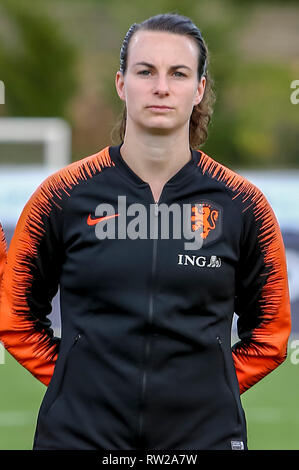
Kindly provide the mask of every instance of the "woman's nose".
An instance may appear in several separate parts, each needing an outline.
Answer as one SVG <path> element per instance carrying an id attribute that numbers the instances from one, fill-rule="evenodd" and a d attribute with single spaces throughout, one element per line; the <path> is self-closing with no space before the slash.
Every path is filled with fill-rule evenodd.
<path id="1" fill-rule="evenodd" d="M 159 75 L 161 76 L 157 76 L 155 81 L 154 88 L 154 92 L 155 94 L 164 95 L 169 93 L 169 84 L 166 76 Z"/>

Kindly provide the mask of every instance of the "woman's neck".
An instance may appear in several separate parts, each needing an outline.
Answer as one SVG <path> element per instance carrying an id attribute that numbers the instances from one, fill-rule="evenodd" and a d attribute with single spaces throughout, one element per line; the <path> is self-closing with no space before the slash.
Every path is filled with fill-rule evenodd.
<path id="1" fill-rule="evenodd" d="M 162 186 L 188 162 L 191 158 L 191 153 L 189 143 L 189 132 L 187 136 L 177 134 L 175 135 L 150 135 L 140 136 L 139 134 L 137 139 L 135 134 L 126 133 L 123 144 L 120 150 L 123 158 L 131 169 L 142 179 L 148 183 Z"/>

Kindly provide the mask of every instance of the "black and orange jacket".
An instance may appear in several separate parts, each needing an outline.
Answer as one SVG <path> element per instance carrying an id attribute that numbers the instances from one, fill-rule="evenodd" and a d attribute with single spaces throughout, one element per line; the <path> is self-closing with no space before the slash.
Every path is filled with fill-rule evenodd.
<path id="1" fill-rule="evenodd" d="M 119 146 L 110 146 L 53 174 L 42 183 L 29 200 L 19 220 L 10 246 L 5 274 L 0 324 L 0 338 L 11 354 L 38 379 L 48 386 L 40 409 L 34 443 L 34 449 L 219 449 L 246 448 L 246 422 L 239 395 L 285 360 L 290 329 L 290 305 L 284 247 L 280 230 L 272 209 L 261 191 L 248 181 L 200 151 L 192 150 L 192 158 L 165 184 L 159 201 L 154 201 L 150 186 L 135 173 L 122 158 Z M 123 215 L 119 212 L 118 196 L 126 196 L 126 208 L 136 203 L 142 204 L 150 214 L 152 206 L 156 208 L 157 224 L 161 223 L 161 204 L 191 205 L 191 217 L 185 219 L 193 231 L 201 229 L 202 246 L 198 249 L 186 249 L 186 238 L 172 236 L 171 227 L 169 238 L 117 236 L 123 229 L 115 221 Z M 61 321 L 61 339 L 54 336 L 50 319 L 51 301 L 59 289 L 60 295 Z M 115 237 L 99 238 L 96 231 L 115 222 Z M 231 348 L 231 330 L 234 311 L 238 317 L 238 342 Z M 99 216 L 96 208 L 104 202 L 115 210 L 115 217 Z M 126 223 L 133 223 L 135 215 L 128 211 Z"/>

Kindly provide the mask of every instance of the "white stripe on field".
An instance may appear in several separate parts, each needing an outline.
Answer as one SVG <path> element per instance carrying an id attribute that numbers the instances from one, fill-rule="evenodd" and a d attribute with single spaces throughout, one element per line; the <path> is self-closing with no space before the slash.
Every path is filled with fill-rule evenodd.
<path id="1" fill-rule="evenodd" d="M 248 408 L 246 412 L 246 405 L 245 407 L 244 407 L 247 420 L 252 420 L 258 422 L 270 423 L 275 422 L 292 422 L 299 423 L 299 412 L 295 411 L 291 414 L 283 409 L 279 409 L 271 407 L 258 407 Z"/>

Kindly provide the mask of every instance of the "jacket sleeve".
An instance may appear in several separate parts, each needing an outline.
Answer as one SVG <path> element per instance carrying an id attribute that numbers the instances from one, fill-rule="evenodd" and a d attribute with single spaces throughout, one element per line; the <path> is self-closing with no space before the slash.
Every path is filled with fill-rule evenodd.
<path id="1" fill-rule="evenodd" d="M 53 182 L 49 178 L 38 188 L 27 203 L 18 221 L 7 255 L 7 262 L 3 277 L 2 296 L 0 315 L 0 338 L 7 350 L 26 368 L 37 378 L 46 385 L 50 382 L 59 350 L 60 339 L 54 336 L 48 316 L 53 308 L 51 302 L 58 290 L 61 260 L 61 209 Z"/>
<path id="2" fill-rule="evenodd" d="M 264 195 L 258 189 L 254 187 L 254 196 L 243 206 L 243 230 L 239 263 L 236 275 L 235 312 L 238 316 L 237 327 L 240 341 L 235 344 L 232 349 L 233 357 L 241 394 L 246 390 L 260 380 L 285 360 L 287 353 L 287 345 L 291 327 L 290 304 L 285 251 L 281 233 L 277 220 L 272 209 Z"/>

